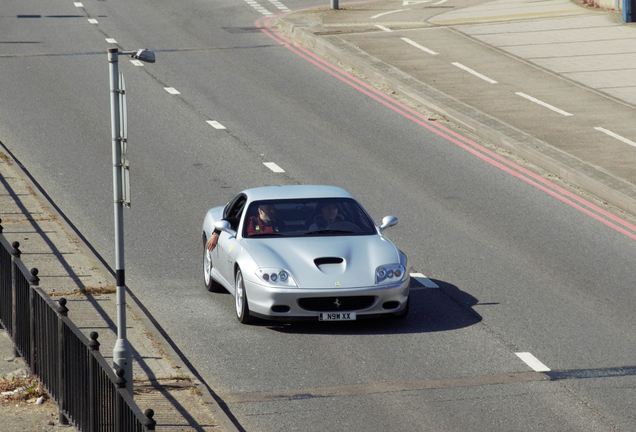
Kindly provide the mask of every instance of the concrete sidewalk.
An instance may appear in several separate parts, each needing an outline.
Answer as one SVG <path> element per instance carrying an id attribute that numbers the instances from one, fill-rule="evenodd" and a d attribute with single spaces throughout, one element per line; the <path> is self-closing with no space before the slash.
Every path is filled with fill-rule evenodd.
<path id="1" fill-rule="evenodd" d="M 343 64 L 383 88 L 396 93 L 487 141 L 522 158 L 622 209 L 636 215 L 636 50 L 636 25 L 622 23 L 622 15 L 617 12 L 590 8 L 569 0 L 550 0 L 538 2 L 529 0 L 417 1 L 382 1 L 341 5 L 338 11 L 326 7 L 278 16 L 273 23 L 294 42 Z"/>
<path id="2" fill-rule="evenodd" d="M 64 296 L 67 300 L 68 316 L 87 337 L 93 330 L 99 333 L 100 352 L 112 364 L 112 352 L 116 339 L 116 300 L 112 277 L 104 272 L 100 263 L 90 252 L 82 249 L 82 242 L 39 193 L 36 186 L 30 183 L 28 175 L 0 148 L 0 217 L 4 235 L 12 244 L 15 240 L 20 243 L 21 258 L 28 268 L 38 267 L 41 286 L 55 301 Z M 150 407 L 155 411 L 156 431 L 233 431 L 237 429 L 203 385 L 196 378 L 138 305 L 128 296 L 127 327 L 127 338 L 133 348 L 134 399 L 143 412 Z M 44 430 L 56 430 L 63 427 L 59 425 L 56 406 L 50 402 L 40 405 L 9 402 L 0 397 L 0 415 L 3 431 Z M 0 377 L 9 377 L 25 369 L 24 362 L 18 358 L 14 358 L 13 345 L 5 331 L 0 328 Z"/>

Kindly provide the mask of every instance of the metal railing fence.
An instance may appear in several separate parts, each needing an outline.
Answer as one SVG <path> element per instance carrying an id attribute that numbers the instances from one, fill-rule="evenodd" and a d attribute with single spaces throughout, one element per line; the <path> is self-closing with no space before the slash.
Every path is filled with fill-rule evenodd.
<path id="1" fill-rule="evenodd" d="M 19 242 L 9 244 L 0 226 L 0 322 L 13 341 L 16 353 L 24 359 L 32 373 L 38 376 L 47 393 L 56 403 L 59 409 L 61 424 L 71 424 L 81 431 L 94 432 L 145 432 L 155 430 L 154 412 L 150 408 L 143 414 L 127 390 L 123 370 L 119 369 L 116 374 L 99 351 L 98 333 L 92 332 L 89 340 L 67 316 L 66 299 L 62 298 L 57 302 L 51 299 L 38 285 L 37 269 L 28 270 L 20 258 Z"/>
<path id="2" fill-rule="evenodd" d="M 12 333 L 12 321 L 13 317 L 12 310 L 13 306 L 12 281 L 12 253 L 14 249 L 4 237 L 2 234 L 2 227 L 0 224 L 0 324 L 10 333 Z"/>

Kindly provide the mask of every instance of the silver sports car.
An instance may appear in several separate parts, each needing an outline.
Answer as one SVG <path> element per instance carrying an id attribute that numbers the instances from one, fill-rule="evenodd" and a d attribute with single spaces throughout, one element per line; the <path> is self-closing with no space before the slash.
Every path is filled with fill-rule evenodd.
<path id="1" fill-rule="evenodd" d="M 279 186 L 249 189 L 240 193 L 224 206 L 210 209 L 205 216 L 202 235 L 203 249 L 204 283 L 209 291 L 228 290 L 235 298 L 236 312 L 239 322 L 247 323 L 254 317 L 276 320 L 309 319 L 327 321 L 341 321 L 386 315 L 402 318 L 408 314 L 410 278 L 407 269 L 407 258 L 394 244 L 380 233 L 385 229 L 398 223 L 395 216 L 386 216 L 378 227 L 360 204 L 348 193 L 340 188 L 324 186 Z M 206 244 L 216 229 L 219 234 L 217 247 L 211 252 L 206 248 Z"/>

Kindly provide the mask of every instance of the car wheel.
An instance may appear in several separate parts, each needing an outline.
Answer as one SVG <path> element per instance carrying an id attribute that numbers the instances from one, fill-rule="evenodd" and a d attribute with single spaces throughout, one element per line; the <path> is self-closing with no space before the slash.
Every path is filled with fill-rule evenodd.
<path id="1" fill-rule="evenodd" d="M 203 256 L 204 278 L 204 283 L 207 290 L 211 292 L 218 292 L 222 290 L 223 286 L 213 279 L 211 275 L 212 267 L 213 269 L 211 258 L 211 252 L 208 251 L 206 246 L 207 240 L 205 235 L 203 235 Z"/>
<path id="2" fill-rule="evenodd" d="M 250 323 L 253 320 L 249 313 L 249 308 L 248 301 L 243 278 L 241 270 L 237 270 L 236 279 L 235 294 L 236 312 L 239 322 L 246 324 Z"/>
<path id="3" fill-rule="evenodd" d="M 400 312 L 394 314 L 392 317 L 395 319 L 401 320 L 406 318 L 409 312 L 410 302 L 410 295 L 407 299 L 406 303 L 406 307 Z"/>

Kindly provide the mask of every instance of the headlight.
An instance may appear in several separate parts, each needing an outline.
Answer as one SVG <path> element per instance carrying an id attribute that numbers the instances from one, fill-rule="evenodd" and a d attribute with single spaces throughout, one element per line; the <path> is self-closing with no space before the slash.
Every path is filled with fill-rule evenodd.
<path id="1" fill-rule="evenodd" d="M 375 270 L 375 277 L 376 285 L 390 284 L 397 283 L 401 282 L 404 278 L 405 271 L 404 266 L 397 264 L 392 264 L 388 265 L 380 266 Z"/>
<path id="2" fill-rule="evenodd" d="M 267 283 L 268 285 L 280 287 L 298 287 L 293 277 L 287 271 L 283 269 L 269 268 L 263 268 L 259 269 L 255 272 L 259 279 Z"/>

